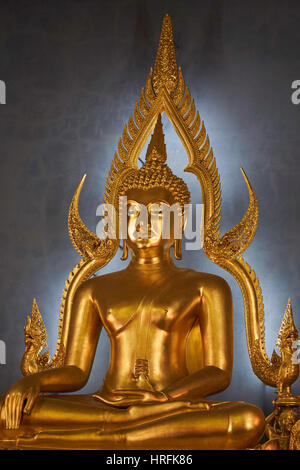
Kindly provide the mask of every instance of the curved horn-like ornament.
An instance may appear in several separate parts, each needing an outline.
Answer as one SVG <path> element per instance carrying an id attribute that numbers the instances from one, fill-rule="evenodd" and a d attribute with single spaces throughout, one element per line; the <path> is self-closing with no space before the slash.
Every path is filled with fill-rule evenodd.
<path id="1" fill-rule="evenodd" d="M 79 198 L 84 181 L 85 181 L 86 175 L 84 175 L 74 194 L 72 201 L 71 201 L 68 218 L 68 223 L 69 235 L 73 245 L 79 254 L 86 260 L 101 257 L 107 258 L 112 257 L 117 240 L 102 240 L 96 236 L 93 232 L 89 230 L 83 222 L 79 214 L 78 206 Z"/>
<path id="2" fill-rule="evenodd" d="M 219 240 L 210 235 L 215 233 L 214 227 L 215 226 L 213 216 L 208 224 L 204 246 L 204 251 L 211 260 L 223 258 L 230 260 L 236 259 L 238 257 L 246 250 L 251 243 L 256 232 L 258 221 L 258 206 L 256 197 L 254 191 L 246 174 L 242 168 L 241 171 L 248 187 L 249 197 L 249 206 L 242 220 L 232 229 L 226 232 Z"/>

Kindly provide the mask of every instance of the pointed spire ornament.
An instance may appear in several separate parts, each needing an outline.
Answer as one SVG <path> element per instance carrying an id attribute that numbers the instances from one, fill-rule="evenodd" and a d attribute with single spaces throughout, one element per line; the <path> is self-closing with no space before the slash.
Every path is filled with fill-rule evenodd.
<path id="1" fill-rule="evenodd" d="M 285 342 L 286 338 L 292 334 L 297 335 L 297 330 L 295 326 L 293 318 L 291 302 L 291 298 L 289 298 L 285 313 L 283 319 L 279 332 L 278 336 L 277 345 L 279 348 L 283 346 Z"/>
<path id="2" fill-rule="evenodd" d="M 164 139 L 163 126 L 162 128 L 161 114 L 159 114 L 157 120 L 150 142 L 147 149 L 146 158 L 146 162 L 153 161 L 158 161 L 164 163 L 167 159 L 166 147 Z"/>
<path id="3" fill-rule="evenodd" d="M 30 326 L 31 328 L 35 328 L 36 332 L 38 331 L 39 332 L 41 345 L 44 347 L 47 347 L 47 334 L 45 325 L 41 314 L 38 307 L 36 299 L 34 298 L 33 300 L 31 317 L 30 322 Z"/>
<path id="4" fill-rule="evenodd" d="M 178 75 L 175 51 L 171 19 L 168 13 L 166 14 L 163 20 L 160 39 L 153 73 L 153 87 L 157 95 L 163 85 L 166 87 L 169 93 L 174 91 L 177 85 Z"/>

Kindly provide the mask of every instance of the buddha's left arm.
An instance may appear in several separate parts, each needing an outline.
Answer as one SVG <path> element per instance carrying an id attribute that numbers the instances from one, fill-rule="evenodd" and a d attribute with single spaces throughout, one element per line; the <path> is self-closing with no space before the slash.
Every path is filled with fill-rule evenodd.
<path id="1" fill-rule="evenodd" d="M 215 276 L 211 276 L 200 290 L 201 298 L 199 308 L 199 321 L 203 344 L 204 362 L 204 367 L 198 371 L 185 377 L 177 382 L 168 387 L 165 391 L 171 399 L 199 399 L 222 391 L 229 385 L 232 373 L 233 357 L 233 317 L 232 298 L 231 291 L 227 283 L 222 278 Z"/>

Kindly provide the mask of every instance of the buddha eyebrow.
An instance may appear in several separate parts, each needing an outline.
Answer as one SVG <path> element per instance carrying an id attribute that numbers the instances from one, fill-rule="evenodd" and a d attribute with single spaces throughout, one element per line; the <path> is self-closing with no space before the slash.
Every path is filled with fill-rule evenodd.
<path id="1" fill-rule="evenodd" d="M 168 202 L 164 200 L 158 200 L 160 201 L 154 200 L 152 201 L 150 201 L 146 204 L 145 205 L 147 207 L 151 205 L 157 204 L 157 205 L 161 204 L 165 204 L 171 207 L 171 204 Z M 134 200 L 127 200 L 127 205 L 144 205 L 144 204 L 140 202 L 138 202 Z"/>
<path id="2" fill-rule="evenodd" d="M 158 201 L 160 202 L 154 201 L 152 202 L 151 200 L 147 205 L 147 207 L 151 205 L 158 204 L 156 205 L 165 204 L 170 207 L 171 207 L 170 203 L 166 201 L 162 200 Z"/>

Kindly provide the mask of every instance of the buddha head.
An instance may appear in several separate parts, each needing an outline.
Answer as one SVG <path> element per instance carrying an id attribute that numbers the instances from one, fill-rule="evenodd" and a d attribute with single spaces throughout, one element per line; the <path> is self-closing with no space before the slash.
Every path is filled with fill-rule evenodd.
<path id="1" fill-rule="evenodd" d="M 140 169 L 134 170 L 121 185 L 119 191 L 119 196 L 126 196 L 127 236 L 123 243 L 123 254 L 122 259 L 126 259 L 128 255 L 128 247 L 136 256 L 139 251 L 151 257 L 165 253 L 174 245 L 174 255 L 176 259 L 181 259 L 181 241 L 187 214 L 184 210 L 184 206 L 190 202 L 190 193 L 184 181 L 173 173 L 166 163 L 166 148 L 162 129 L 161 116 L 159 115 L 146 155 L 146 161 Z"/>

